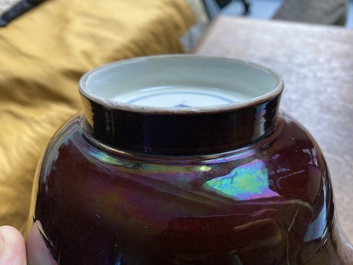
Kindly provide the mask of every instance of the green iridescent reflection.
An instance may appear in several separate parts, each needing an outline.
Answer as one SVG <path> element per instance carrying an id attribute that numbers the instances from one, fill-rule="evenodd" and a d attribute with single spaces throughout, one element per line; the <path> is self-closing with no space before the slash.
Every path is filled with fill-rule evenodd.
<path id="1" fill-rule="evenodd" d="M 278 194 L 269 188 L 268 170 L 262 161 L 258 160 L 255 160 L 250 163 L 245 164 L 234 169 L 227 175 L 215 178 L 208 181 L 203 184 L 205 188 L 226 196 L 236 200 L 249 200 L 261 198 L 275 197 L 279 196 Z"/>
<path id="2" fill-rule="evenodd" d="M 93 157 L 99 161 L 103 164 L 108 164 L 117 166 L 121 166 L 127 168 L 131 168 L 140 170 L 144 170 L 149 173 L 162 173 L 165 175 L 172 175 L 176 174 L 190 172 L 188 173 L 201 172 L 207 172 L 212 170 L 212 167 L 207 165 L 200 165 L 184 166 L 167 164 L 149 163 L 144 163 L 132 162 L 125 160 L 120 160 L 100 151 L 90 152 L 91 157 Z"/>

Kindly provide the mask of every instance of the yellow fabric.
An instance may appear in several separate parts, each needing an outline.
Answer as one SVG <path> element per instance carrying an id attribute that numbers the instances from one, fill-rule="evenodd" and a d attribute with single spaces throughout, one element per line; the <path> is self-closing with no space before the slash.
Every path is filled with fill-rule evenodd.
<path id="1" fill-rule="evenodd" d="M 33 178 L 40 156 L 51 137 L 64 122 L 82 108 L 77 88 L 79 78 L 86 72 L 100 65 L 125 58 L 155 54 L 178 53 L 183 52 L 179 39 L 194 23 L 194 15 L 184 0 L 136 0 L 132 1 L 118 0 L 49 0 L 20 17 L 4 28 L 0 28 L 0 225 L 9 224 L 21 229 L 27 219 Z"/>

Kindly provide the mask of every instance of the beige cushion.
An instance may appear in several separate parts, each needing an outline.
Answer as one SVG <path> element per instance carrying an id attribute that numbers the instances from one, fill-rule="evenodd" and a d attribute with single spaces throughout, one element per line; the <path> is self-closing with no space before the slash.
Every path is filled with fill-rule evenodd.
<path id="1" fill-rule="evenodd" d="M 35 170 L 45 146 L 58 128 L 75 113 L 81 110 L 81 103 L 77 88 L 79 79 L 84 73 L 98 66 L 121 59 L 155 54 L 182 53 L 183 49 L 179 38 L 195 24 L 195 16 L 184 0 L 136 0 L 132 1 L 120 0 L 50 0 L 22 15 L 0 30 L 0 140 L 0 225 L 6 224 L 21 228 L 27 219 Z"/>

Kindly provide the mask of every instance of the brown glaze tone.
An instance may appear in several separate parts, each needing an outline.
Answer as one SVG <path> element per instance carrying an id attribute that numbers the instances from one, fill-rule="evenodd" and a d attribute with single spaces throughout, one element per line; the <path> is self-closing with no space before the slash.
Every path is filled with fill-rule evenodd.
<path id="1" fill-rule="evenodd" d="M 330 176 L 322 153 L 316 142 L 306 130 L 290 117 L 278 110 L 282 84 L 277 78 L 277 87 L 265 97 L 240 105 L 196 113 L 192 111 L 156 112 L 145 110 L 128 110 L 120 105 L 102 103 L 81 90 L 84 104 L 84 114 L 74 118 L 59 131 L 50 144 L 39 169 L 34 194 L 33 216 L 35 223 L 58 265 L 182 265 L 313 265 L 352 264 L 350 246 L 340 234 L 335 214 Z M 174 132 L 183 128 L 179 135 Z"/>
<path id="2" fill-rule="evenodd" d="M 318 252 L 336 253 L 326 242 L 332 243 L 331 238 L 334 219 L 332 196 L 328 173 L 319 149 L 307 133 L 286 117 L 281 117 L 279 129 L 267 139 L 233 152 L 199 158 L 161 157 L 148 157 L 110 152 L 92 144 L 80 131 L 80 118 L 76 118 L 57 136 L 44 160 L 39 183 L 35 220 L 40 223 L 54 257 L 63 265 L 94 264 L 142 264 L 146 265 L 159 264 L 260 264 L 287 264 L 307 264 Z M 251 173 L 256 163 L 263 166 L 262 171 L 268 171 L 268 189 L 254 195 L 256 199 L 235 198 L 236 194 L 226 196 L 219 190 L 206 189 L 204 183 L 214 178 L 227 175 L 235 169 L 248 166 Z M 337 257 L 329 255 L 326 264 L 339 264 Z"/>
<path id="3" fill-rule="evenodd" d="M 94 264 L 161 265 L 178 264 L 247 264 L 341 264 L 342 257 L 337 257 L 337 244 L 341 244 L 340 235 L 332 230 L 335 223 L 331 187 L 327 169 L 319 148 L 310 136 L 287 117 L 281 115 L 278 129 L 269 137 L 257 143 L 232 152 L 200 157 L 154 157 L 110 151 L 94 144 L 82 134 L 80 129 L 81 117 L 76 118 L 56 137 L 44 159 L 39 184 L 35 221 L 39 223 L 54 257 L 63 265 Z M 241 175 L 240 169 L 246 170 L 243 174 L 251 175 L 259 167 L 268 186 L 261 187 L 262 183 L 253 183 L 261 190 L 249 195 L 245 194 L 227 193 L 227 187 L 211 188 L 204 184 L 213 179 L 228 175 L 235 170 Z"/>
<path id="4" fill-rule="evenodd" d="M 212 25 L 195 51 L 196 54 L 239 59 L 250 61 L 261 64 L 279 73 L 283 78 L 285 85 L 280 107 L 303 124 L 307 130 L 311 133 L 319 144 L 325 155 L 331 174 L 338 216 L 343 232 L 346 233 L 351 242 L 353 241 L 353 213 L 352 209 L 353 193 L 353 110 L 352 106 L 353 100 L 353 30 L 335 26 L 327 26 L 288 22 L 256 20 L 220 16 Z"/>

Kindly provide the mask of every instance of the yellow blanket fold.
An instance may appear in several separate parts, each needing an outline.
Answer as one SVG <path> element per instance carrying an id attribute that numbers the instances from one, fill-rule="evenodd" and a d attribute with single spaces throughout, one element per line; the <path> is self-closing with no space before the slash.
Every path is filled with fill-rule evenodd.
<path id="1" fill-rule="evenodd" d="M 4 28 L 0 28 L 0 225 L 9 224 L 21 229 L 27 219 L 33 178 L 40 156 L 51 137 L 60 126 L 81 108 L 77 87 L 79 79 L 84 73 L 98 66 L 114 61 L 126 58 L 156 54 L 179 53 L 183 52 L 179 39 L 195 22 L 194 16 L 184 0 L 137 0 L 133 1 L 113 0 L 49 0 L 17 19 Z"/>

